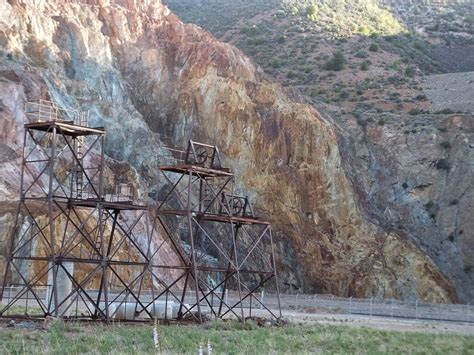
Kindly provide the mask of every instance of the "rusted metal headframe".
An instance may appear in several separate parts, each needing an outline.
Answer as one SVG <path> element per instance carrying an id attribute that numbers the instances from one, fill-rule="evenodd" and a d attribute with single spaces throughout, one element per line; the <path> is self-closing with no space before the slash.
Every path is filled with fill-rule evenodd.
<path id="1" fill-rule="evenodd" d="M 218 149 L 212 146 L 190 141 L 187 150 L 185 164 L 162 166 L 161 170 L 167 190 L 159 197 L 156 214 L 170 241 L 181 258 L 181 262 L 189 268 L 184 287 L 183 294 L 190 286 L 196 298 L 190 306 L 197 309 L 197 315 L 201 321 L 205 311 L 214 317 L 223 317 L 231 313 L 242 321 L 255 310 L 255 304 L 271 316 L 277 318 L 281 317 L 277 276 L 271 228 L 268 222 L 258 220 L 247 198 L 234 195 L 234 175 L 227 169 L 223 168 Z M 274 310 L 267 307 L 256 294 L 271 280 L 275 282 L 274 289 L 277 293 L 278 303 Z M 226 302 L 224 296 L 229 289 L 234 289 L 236 296 L 235 302 Z"/>
<path id="2" fill-rule="evenodd" d="M 30 122 L 25 124 L 20 197 L 4 280 L 0 293 L 0 317 L 43 317 L 51 315 L 65 319 L 79 319 L 109 321 L 113 319 L 146 320 L 153 318 L 203 320 L 206 313 L 214 317 L 232 315 L 242 320 L 252 313 L 252 304 L 276 318 L 281 317 L 271 228 L 268 222 L 257 219 L 247 198 L 234 195 L 234 175 L 222 163 L 218 148 L 190 140 L 183 162 L 160 167 L 164 185 L 157 196 L 157 203 L 153 206 L 135 203 L 130 188 L 123 182 L 110 196 L 106 191 L 104 172 L 105 129 L 98 127 L 88 127 L 84 114 L 61 109 L 55 103 L 42 102 L 27 104 L 26 111 Z M 274 280 L 279 303 L 276 310 L 264 304 L 255 293 Z"/>

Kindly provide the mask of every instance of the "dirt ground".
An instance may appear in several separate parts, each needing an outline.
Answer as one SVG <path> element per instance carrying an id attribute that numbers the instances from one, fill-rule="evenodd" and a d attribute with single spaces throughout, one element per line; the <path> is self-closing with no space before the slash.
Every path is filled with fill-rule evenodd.
<path id="1" fill-rule="evenodd" d="M 424 90 L 426 95 L 433 104 L 433 110 L 436 111 L 447 109 L 455 111 L 464 111 L 474 112 L 474 72 L 462 72 L 460 73 L 451 73 L 427 76 L 424 86 Z"/>
<path id="2" fill-rule="evenodd" d="M 374 317 L 359 315 L 338 314 L 308 313 L 300 313 L 289 311 L 284 311 L 283 316 L 292 323 L 315 324 L 346 325 L 356 327 L 367 327 L 377 329 L 381 329 L 389 331 L 400 331 L 430 333 L 447 333 L 474 336 L 474 324 L 458 322 L 444 322 L 427 320 L 405 319 L 394 318 L 374 316 Z"/>

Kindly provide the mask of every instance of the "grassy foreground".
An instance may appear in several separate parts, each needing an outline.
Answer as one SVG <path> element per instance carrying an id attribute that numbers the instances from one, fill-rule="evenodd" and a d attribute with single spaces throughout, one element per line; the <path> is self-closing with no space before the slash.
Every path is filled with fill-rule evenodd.
<path id="1" fill-rule="evenodd" d="M 190 325 L 158 326 L 162 347 L 164 353 L 197 353 L 201 342 L 206 353 L 208 339 L 215 353 L 247 353 L 251 354 L 274 353 L 383 353 L 474 354 L 474 337 L 453 335 L 390 332 L 364 328 L 353 328 L 345 326 L 312 326 L 290 325 L 280 328 L 259 328 L 253 324 L 242 324 L 218 322 L 202 326 Z M 152 334 L 152 326 L 136 325 L 78 325 L 57 323 L 47 330 L 0 329 L 0 354 L 34 354 L 38 353 L 57 354 L 100 353 L 126 354 L 137 353 L 156 353 L 153 345 Z"/>

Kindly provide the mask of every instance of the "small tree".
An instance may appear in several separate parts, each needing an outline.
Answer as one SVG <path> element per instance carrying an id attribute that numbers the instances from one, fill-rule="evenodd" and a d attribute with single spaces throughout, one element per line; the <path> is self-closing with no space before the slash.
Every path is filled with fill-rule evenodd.
<path id="1" fill-rule="evenodd" d="M 318 7 L 314 4 L 310 5 L 308 5 L 306 9 L 306 13 L 307 13 L 309 19 L 313 21 L 315 21 L 318 13 Z"/>
<path id="2" fill-rule="evenodd" d="M 407 66 L 405 70 L 405 74 L 406 76 L 411 78 L 414 77 L 416 71 L 414 67 L 410 66 Z"/>
<path id="3" fill-rule="evenodd" d="M 281 67 L 282 65 L 280 60 L 276 58 L 275 58 L 271 60 L 270 60 L 269 64 L 271 67 L 276 69 Z"/>
<path id="4" fill-rule="evenodd" d="M 373 52 L 377 52 L 379 48 L 379 45 L 377 43 L 373 42 L 369 47 L 369 51 Z"/>
<path id="5" fill-rule="evenodd" d="M 363 71 L 367 71 L 371 62 L 368 60 L 364 60 L 360 65 L 360 69 Z"/>
<path id="6" fill-rule="evenodd" d="M 339 51 L 333 52 L 332 58 L 331 58 L 325 62 L 324 67 L 326 70 L 339 71 L 343 69 L 344 69 L 346 62 L 345 56 L 341 50 L 337 50 Z"/>

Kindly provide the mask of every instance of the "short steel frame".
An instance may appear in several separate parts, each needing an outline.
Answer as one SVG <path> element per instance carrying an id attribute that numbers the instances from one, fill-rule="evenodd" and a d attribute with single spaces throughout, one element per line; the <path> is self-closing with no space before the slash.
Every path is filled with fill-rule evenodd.
<path id="1" fill-rule="evenodd" d="M 201 322 L 206 311 L 211 317 L 222 317 L 232 315 L 243 322 L 257 307 L 276 319 L 281 318 L 279 291 L 272 232 L 270 224 L 257 218 L 247 198 L 234 195 L 234 175 L 227 169 L 222 166 L 220 154 L 216 147 L 190 141 L 188 147 L 184 164 L 161 166 L 163 184 L 168 187 L 158 200 L 156 214 L 169 240 L 173 245 L 186 269 L 186 281 L 181 291 L 182 300 L 189 289 L 194 295 L 194 299 L 189 305 L 189 311 L 196 310 L 195 315 Z M 256 294 L 272 282 L 278 298 L 278 309 L 269 309 Z M 231 302 L 226 302 L 224 295 L 232 288 L 238 296 Z"/>

